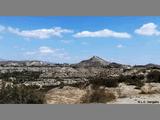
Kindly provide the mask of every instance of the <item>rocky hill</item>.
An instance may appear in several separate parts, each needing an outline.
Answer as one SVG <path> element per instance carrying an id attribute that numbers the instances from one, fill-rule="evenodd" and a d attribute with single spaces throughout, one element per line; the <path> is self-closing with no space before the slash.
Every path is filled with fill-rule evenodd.
<path id="1" fill-rule="evenodd" d="M 106 61 L 103 59 L 97 56 L 94 56 L 90 58 L 91 59 L 81 61 L 81 62 L 77 64 L 79 67 L 95 67 L 106 66 L 110 64 L 110 62 Z"/>
<path id="2" fill-rule="evenodd" d="M 110 62 L 96 56 L 94 56 L 87 60 L 84 60 L 76 64 L 56 64 L 39 61 L 0 61 L 0 79 L 4 79 L 7 81 L 13 81 L 16 83 L 22 83 L 26 85 L 50 86 L 58 86 L 63 83 L 63 84 L 68 85 L 78 84 L 83 83 L 81 84 L 88 82 L 89 80 L 88 78 L 94 77 L 99 75 L 103 73 L 104 77 L 117 77 L 121 75 L 128 76 L 143 74 L 145 77 L 150 70 L 150 67 L 155 67 L 154 65 L 138 66 L 134 66 L 134 67 L 113 62 Z"/>

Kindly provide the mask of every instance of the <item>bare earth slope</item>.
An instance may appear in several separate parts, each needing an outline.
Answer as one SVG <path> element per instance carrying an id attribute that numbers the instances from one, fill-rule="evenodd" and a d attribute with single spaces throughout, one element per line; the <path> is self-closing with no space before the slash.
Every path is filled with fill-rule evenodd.
<path id="1" fill-rule="evenodd" d="M 78 88 L 65 86 L 63 89 L 60 89 L 58 88 L 50 90 L 46 95 L 45 100 L 46 98 L 46 103 L 49 104 L 76 104 L 80 103 L 80 100 L 82 96 L 86 93 L 85 90 L 82 90 Z"/>

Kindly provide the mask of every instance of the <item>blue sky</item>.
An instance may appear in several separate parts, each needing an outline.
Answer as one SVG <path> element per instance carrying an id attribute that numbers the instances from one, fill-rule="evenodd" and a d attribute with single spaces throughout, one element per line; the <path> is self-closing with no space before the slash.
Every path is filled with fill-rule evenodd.
<path id="1" fill-rule="evenodd" d="M 110 61 L 133 65 L 138 64 L 144 64 L 151 63 L 160 64 L 160 57 L 159 53 L 160 49 L 160 17 L 152 16 L 114 16 L 116 17 L 108 16 L 56 16 L 31 17 L 29 16 L 0 16 L 0 58 L 10 60 L 40 60 L 59 63 L 75 63 L 88 58 L 94 55 L 98 56 Z"/>

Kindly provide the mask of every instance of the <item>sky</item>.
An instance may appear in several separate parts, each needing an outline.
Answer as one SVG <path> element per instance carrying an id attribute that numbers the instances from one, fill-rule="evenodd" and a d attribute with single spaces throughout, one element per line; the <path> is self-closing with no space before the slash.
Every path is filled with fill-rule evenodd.
<path id="1" fill-rule="evenodd" d="M 124 64 L 128 64 L 133 65 L 153 63 L 156 64 L 160 64 L 160 17 L 158 16 L 34 16 L 0 16 L 0 59 L 11 60 L 39 60 L 51 62 L 56 63 L 76 63 L 82 60 L 87 59 L 93 56 L 98 56 L 108 61 L 116 62 Z"/>

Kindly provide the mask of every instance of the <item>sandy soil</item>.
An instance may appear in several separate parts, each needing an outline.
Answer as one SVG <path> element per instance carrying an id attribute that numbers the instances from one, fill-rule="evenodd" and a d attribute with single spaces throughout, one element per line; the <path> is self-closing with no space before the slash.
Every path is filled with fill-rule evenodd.
<path id="1" fill-rule="evenodd" d="M 81 96 L 82 97 L 86 92 L 87 91 L 83 90 L 77 88 L 71 87 L 67 87 L 67 86 L 62 89 L 60 89 L 56 88 L 58 89 L 53 89 L 49 91 L 46 95 L 46 103 L 49 104 L 76 104 L 80 103 Z"/>

